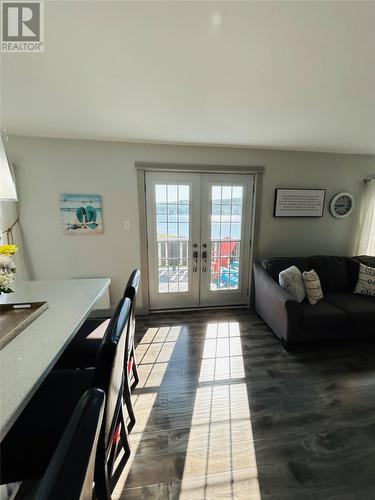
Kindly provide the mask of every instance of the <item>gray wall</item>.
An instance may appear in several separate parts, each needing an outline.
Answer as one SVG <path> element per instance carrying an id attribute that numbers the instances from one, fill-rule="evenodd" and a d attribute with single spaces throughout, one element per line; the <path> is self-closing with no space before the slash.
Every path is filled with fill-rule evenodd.
<path id="1" fill-rule="evenodd" d="M 108 276 L 113 280 L 111 292 L 113 302 L 120 297 L 125 282 L 131 270 L 140 264 L 139 224 L 138 207 L 135 162 L 152 162 L 265 166 L 257 242 L 260 257 L 319 253 L 336 254 L 351 254 L 354 249 L 358 210 L 345 220 L 336 220 L 329 214 L 328 203 L 332 196 L 342 190 L 350 191 L 356 198 L 357 206 L 364 188 L 362 180 L 367 174 L 375 173 L 375 157 L 368 155 L 346 155 L 236 148 L 185 146 L 32 138 L 12 136 L 5 145 L 9 158 L 15 164 L 20 202 L 20 213 L 26 248 L 31 260 L 31 273 L 35 279 Z M 64 193 L 97 193 L 102 195 L 103 206 L 104 234 L 95 236 L 69 236 L 62 233 L 59 217 L 59 194 Z M 328 189 L 324 218 L 285 219 L 273 217 L 274 191 L 275 187 L 322 187 Z M 124 231 L 123 220 L 131 220 L 131 230 Z"/>

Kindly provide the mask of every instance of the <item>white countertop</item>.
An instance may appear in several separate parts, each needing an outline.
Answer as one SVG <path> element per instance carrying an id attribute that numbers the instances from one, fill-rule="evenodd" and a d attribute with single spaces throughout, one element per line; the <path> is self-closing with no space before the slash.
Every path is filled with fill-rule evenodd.
<path id="1" fill-rule="evenodd" d="M 7 345 L 0 352 L 0 439 L 3 438 L 47 375 L 62 352 L 88 315 L 95 304 L 102 296 L 109 286 L 111 280 L 107 278 L 97 278 L 93 279 L 76 279 L 17 282 L 15 293 L 0 295 L 0 303 L 8 303 L 38 301 L 48 301 L 49 308 Z"/>

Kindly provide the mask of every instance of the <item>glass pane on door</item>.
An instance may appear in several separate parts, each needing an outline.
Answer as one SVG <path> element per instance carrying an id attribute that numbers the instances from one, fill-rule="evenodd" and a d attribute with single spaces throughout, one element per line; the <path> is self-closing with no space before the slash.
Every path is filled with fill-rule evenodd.
<path id="1" fill-rule="evenodd" d="M 189 292 L 189 287 L 188 258 L 190 234 L 190 186 L 187 184 L 155 184 L 155 191 L 156 213 L 156 227 L 158 254 L 158 289 L 159 293 L 170 293 Z"/>
<path id="2" fill-rule="evenodd" d="M 211 256 L 210 279 L 210 291 L 231 290 L 239 290 L 240 262 L 241 238 L 242 228 L 242 217 L 244 190 L 243 186 L 234 186 L 212 185 L 211 190 L 211 215 L 210 219 Z"/>

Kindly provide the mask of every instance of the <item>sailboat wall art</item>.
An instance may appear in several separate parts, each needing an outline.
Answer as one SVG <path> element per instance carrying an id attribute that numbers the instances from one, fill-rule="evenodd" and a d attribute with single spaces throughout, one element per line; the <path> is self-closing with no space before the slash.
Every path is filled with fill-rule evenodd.
<path id="1" fill-rule="evenodd" d="M 101 195 L 62 194 L 60 197 L 60 207 L 61 221 L 63 228 L 64 234 L 99 234 L 103 233 L 102 206 Z"/>

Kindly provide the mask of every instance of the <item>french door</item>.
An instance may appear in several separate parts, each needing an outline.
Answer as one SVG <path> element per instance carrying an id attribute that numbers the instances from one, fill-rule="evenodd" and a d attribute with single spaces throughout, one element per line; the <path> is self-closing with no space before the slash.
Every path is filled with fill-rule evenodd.
<path id="1" fill-rule="evenodd" d="M 173 308 L 236 305 L 245 305 L 248 300 L 248 287 L 250 244 L 250 228 L 252 217 L 253 176 L 236 174 L 210 174 L 162 172 L 146 172 L 146 190 L 150 310 Z"/>

